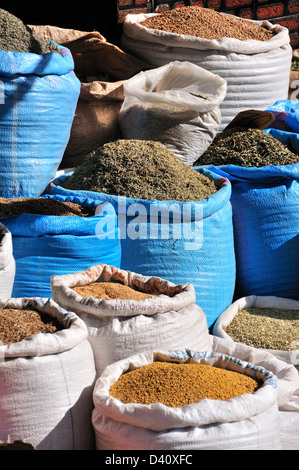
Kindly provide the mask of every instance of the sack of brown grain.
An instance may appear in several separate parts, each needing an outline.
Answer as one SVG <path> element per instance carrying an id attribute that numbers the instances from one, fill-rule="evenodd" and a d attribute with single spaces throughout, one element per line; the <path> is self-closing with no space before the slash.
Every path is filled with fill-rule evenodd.
<path id="1" fill-rule="evenodd" d="M 37 450 L 93 450 L 95 446 L 91 418 L 93 406 L 92 395 L 96 375 L 92 349 L 87 338 L 87 329 L 83 321 L 72 312 L 67 312 L 50 299 L 35 298 L 16 298 L 12 299 L 0 299 L 0 309 L 3 310 L 1 320 L 0 361 L 0 414 L 1 418 L 0 431 L 0 441 L 25 440 L 35 446 Z M 55 331 L 42 332 L 26 336 L 19 317 L 26 312 L 46 316 L 49 322 L 54 321 L 61 326 Z M 8 312 L 12 315 L 12 311 L 16 311 L 15 316 L 10 316 L 10 322 L 7 326 Z M 2 335 L 3 330 L 9 333 L 9 339 L 8 334 Z M 30 317 L 30 331 L 33 324 Z"/>
<path id="2" fill-rule="evenodd" d="M 195 291 L 192 284 L 186 284 L 176 285 L 166 280 L 152 276 L 145 276 L 103 264 L 91 267 L 83 271 L 61 276 L 53 275 L 51 279 L 51 289 L 54 300 L 64 308 L 74 312 L 86 323 L 89 333 L 89 340 L 93 348 L 97 373 L 99 377 L 107 365 L 139 352 L 150 351 L 157 347 L 168 349 L 187 347 L 193 349 L 203 349 L 210 350 L 210 339 L 205 315 L 201 308 L 195 304 Z M 132 292 L 127 297 L 121 296 L 121 292 L 110 297 L 90 290 L 92 286 L 99 288 L 108 282 L 111 290 L 118 283 L 119 290 L 128 290 Z M 144 298 L 140 299 L 141 293 L 145 294 Z M 138 292 L 140 298 L 135 298 Z"/>
<path id="3" fill-rule="evenodd" d="M 123 50 L 154 66 L 159 67 L 175 60 L 191 62 L 219 76 L 227 81 L 227 94 L 220 108 L 222 119 L 220 130 L 224 129 L 239 112 L 249 109 L 265 110 L 279 99 L 287 99 L 292 55 L 292 51 L 288 29 L 278 24 L 272 24 L 267 21 L 255 21 L 238 18 L 206 8 L 194 7 L 186 7 L 160 13 L 140 14 L 133 14 L 127 15 L 123 23 L 123 33 L 121 39 L 121 46 Z M 166 23 L 156 27 L 147 23 L 154 18 Z M 256 36 L 261 26 L 262 36 Z M 200 31 L 196 37 L 195 33 L 198 27 Z"/>

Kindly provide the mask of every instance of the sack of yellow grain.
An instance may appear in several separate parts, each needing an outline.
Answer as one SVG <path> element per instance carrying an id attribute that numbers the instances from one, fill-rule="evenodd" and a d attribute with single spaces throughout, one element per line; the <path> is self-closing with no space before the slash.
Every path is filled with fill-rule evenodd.
<path id="1" fill-rule="evenodd" d="M 89 340 L 93 348 L 97 373 L 98 377 L 102 373 L 106 366 L 133 354 L 145 351 L 151 351 L 158 347 L 163 349 L 186 348 L 211 350 L 209 333 L 206 318 L 202 309 L 195 304 L 195 290 L 191 283 L 177 285 L 155 276 L 145 276 L 106 265 L 100 264 L 80 272 L 64 275 L 52 275 L 51 280 L 51 290 L 55 301 L 64 308 L 74 312 L 86 323 L 89 333 Z M 106 295 L 98 292 L 105 287 Z"/>
<path id="2" fill-rule="evenodd" d="M 108 366 L 95 384 L 93 397 L 95 406 L 92 416 L 97 450 L 253 450 L 281 450 L 277 401 L 277 378 L 272 372 L 254 364 L 226 354 L 214 352 L 197 352 L 184 350 L 142 353 L 137 354 Z M 258 383 L 257 388 L 251 388 L 252 382 Z M 138 393 L 141 388 L 142 394 L 141 398 Z"/>

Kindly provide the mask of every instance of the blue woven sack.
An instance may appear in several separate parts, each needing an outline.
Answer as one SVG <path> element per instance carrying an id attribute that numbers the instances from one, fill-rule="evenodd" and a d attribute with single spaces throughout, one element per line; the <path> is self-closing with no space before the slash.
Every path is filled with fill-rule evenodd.
<path id="1" fill-rule="evenodd" d="M 299 102 L 292 100 L 280 100 L 266 110 L 273 113 L 274 120 L 263 132 L 270 134 L 285 145 L 292 151 L 295 153 L 299 153 Z"/>
<path id="2" fill-rule="evenodd" d="M 96 215 L 88 217 L 66 216 L 55 216 L 28 214 L 24 213 L 20 215 L 0 218 L 1 223 L 9 229 L 12 235 L 13 250 L 16 266 L 16 271 L 12 297 L 52 297 L 50 286 L 50 279 L 53 274 L 61 275 L 83 270 L 92 265 L 105 264 L 120 267 L 121 250 L 115 210 L 110 204 L 106 204 L 98 198 L 88 199 L 84 197 L 69 196 L 57 196 L 45 195 L 44 198 L 53 198 L 63 202 L 68 201 L 79 204 L 83 207 L 93 210 L 97 208 Z"/>
<path id="3" fill-rule="evenodd" d="M 81 197 L 95 198 L 111 203 L 117 212 L 122 251 L 121 268 L 147 276 L 157 276 L 177 284 L 192 283 L 196 293 L 196 304 L 200 306 L 206 315 L 209 328 L 223 310 L 232 302 L 235 284 L 235 260 L 233 238 L 232 211 L 230 202 L 231 188 L 230 182 L 206 170 L 198 170 L 215 181 L 219 188 L 217 192 L 205 200 L 197 202 L 159 201 L 151 201 L 121 197 L 88 191 L 75 191 L 64 189 L 60 185 L 70 175 L 62 175 L 54 180 L 50 193 L 67 195 L 76 194 Z"/>
<path id="4" fill-rule="evenodd" d="M 62 54 L 55 52 L 42 55 L 30 53 L 0 51 L 0 196 L 5 198 L 28 197 L 36 197 L 41 195 L 51 180 L 55 175 L 61 161 L 70 136 L 71 128 L 80 92 L 80 82 L 73 72 L 74 62 L 69 50 L 56 44 L 61 49 Z"/>
<path id="5" fill-rule="evenodd" d="M 236 294 L 237 298 L 253 295 L 270 295 L 299 300 L 299 163 L 294 165 L 276 166 L 272 165 L 259 168 L 248 168 L 231 165 L 219 167 L 208 166 L 211 170 L 229 179 L 232 185 L 232 193 L 231 200 L 233 211 L 233 218 L 236 260 Z"/>

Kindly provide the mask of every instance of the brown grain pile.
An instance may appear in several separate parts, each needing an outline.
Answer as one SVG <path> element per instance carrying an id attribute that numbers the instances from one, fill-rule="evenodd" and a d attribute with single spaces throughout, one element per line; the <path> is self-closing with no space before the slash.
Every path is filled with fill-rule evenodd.
<path id="1" fill-rule="evenodd" d="M 141 292 L 117 282 L 96 282 L 83 286 L 77 286 L 73 288 L 77 293 L 83 297 L 90 296 L 97 298 L 110 299 L 124 299 L 143 300 L 149 297 L 152 297 L 152 295 Z"/>
<path id="2" fill-rule="evenodd" d="M 8 199 L 0 197 L 0 217 L 4 217 L 15 216 L 26 213 L 29 214 L 50 215 L 57 216 L 73 216 L 88 217 L 94 215 L 94 212 L 92 212 L 78 204 L 67 201 L 61 201 L 49 198 L 22 198 Z"/>
<path id="3" fill-rule="evenodd" d="M 63 328 L 61 324 L 54 318 L 47 314 L 38 312 L 34 310 L 28 309 L 6 308 L 0 310 L 0 344 L 10 344 L 15 343 L 39 333 L 55 333 Z"/>
<path id="4" fill-rule="evenodd" d="M 144 27 L 168 32 L 183 35 L 198 37 L 211 40 L 225 37 L 238 39 L 243 41 L 250 39 L 261 41 L 267 41 L 273 36 L 273 32 L 267 29 L 249 21 L 231 15 L 218 12 L 211 9 L 194 6 L 178 8 L 160 13 L 154 16 L 148 18 L 140 23 Z"/>
<path id="5" fill-rule="evenodd" d="M 201 364 L 155 362 L 123 374 L 110 388 L 110 395 L 118 399 L 124 403 L 131 403 L 148 404 L 160 402 L 170 407 L 179 407 L 194 403 L 206 398 L 220 400 L 228 400 L 245 393 L 254 393 L 260 385 L 256 380 L 246 375 L 236 372 L 207 365 Z"/>

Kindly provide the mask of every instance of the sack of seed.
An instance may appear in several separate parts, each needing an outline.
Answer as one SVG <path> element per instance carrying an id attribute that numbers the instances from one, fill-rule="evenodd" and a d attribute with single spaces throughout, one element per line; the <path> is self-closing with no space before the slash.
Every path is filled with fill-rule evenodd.
<path id="1" fill-rule="evenodd" d="M 96 375 L 92 349 L 87 338 L 88 333 L 85 324 L 78 316 L 61 308 L 51 299 L 16 298 L 14 299 L 0 299 L 0 384 L 0 414 L 1 418 L 0 433 L 0 441 L 24 440 L 34 445 L 37 450 L 93 450 L 95 446 L 93 429 L 91 423 L 91 415 L 93 407 L 92 396 Z"/>
<path id="2" fill-rule="evenodd" d="M 240 342 L 272 353 L 278 358 L 299 368 L 299 302 L 291 299 L 269 296 L 257 296 L 254 295 L 238 299 L 221 314 L 216 321 L 213 327 L 213 334 L 228 340 Z"/>
<path id="3" fill-rule="evenodd" d="M 4 225 L 0 223 L 0 297 L 10 298 L 12 293 L 15 276 L 15 260 L 13 255 L 12 236 L 9 230 Z"/>
<path id="4" fill-rule="evenodd" d="M 288 95 L 292 53 L 288 29 L 278 24 L 272 24 L 267 21 L 259 21 L 249 20 L 218 12 L 212 9 L 191 6 L 158 13 L 140 14 L 128 14 L 123 23 L 123 30 L 121 38 L 121 46 L 123 50 L 152 65 L 158 67 L 165 65 L 175 60 L 191 62 L 221 77 L 227 81 L 227 92 L 224 100 L 220 107 L 222 119 L 220 130 L 224 129 L 238 113 L 247 109 L 256 109 L 265 110 L 279 99 L 287 99 Z"/>
<path id="5" fill-rule="evenodd" d="M 7 198 L 16 197 L 38 197 L 43 193 L 59 167 L 70 136 L 71 128 L 80 92 L 80 83 L 74 72 L 74 63 L 70 50 L 42 38 L 20 20 L 4 10 L 0 8 L 0 129 L 1 151 L 0 184 L 0 195 Z"/>
<path id="6" fill-rule="evenodd" d="M 52 274 L 64 274 L 80 270 L 94 263 L 108 262 L 116 266 L 120 266 L 121 249 L 115 211 L 111 204 L 106 204 L 99 198 L 92 200 L 85 197 L 50 195 L 45 195 L 39 198 L 24 198 L 8 199 L 0 198 L 0 220 L 11 231 L 16 270 L 12 294 L 13 297 L 51 297 L 50 280 Z"/>
<path id="7" fill-rule="evenodd" d="M 277 402 L 277 378 L 274 373 L 261 366 L 225 354 L 205 351 L 199 352 L 179 349 L 175 351 L 165 351 L 142 353 L 131 356 L 108 366 L 95 384 L 93 397 L 94 407 L 92 418 L 96 439 L 96 448 L 100 450 L 173 450 L 177 449 L 194 450 L 252 450 L 281 449 Z"/>
<path id="8" fill-rule="evenodd" d="M 299 446 L 299 377 L 297 369 L 292 365 L 275 357 L 272 353 L 248 346 L 242 343 L 235 342 L 216 336 L 211 335 L 212 349 L 215 353 L 227 354 L 260 366 L 264 367 L 274 373 L 278 379 L 277 392 L 278 392 L 277 399 L 279 411 L 279 426 L 281 443 L 283 450 L 298 450 Z"/>
<path id="9" fill-rule="evenodd" d="M 299 450 L 299 348 L 299 302 L 289 299 L 270 296 L 257 296 L 254 295 L 238 299 L 219 316 L 213 327 L 213 335 L 218 338 L 224 339 L 227 344 L 237 348 L 241 345 L 246 345 L 262 358 L 269 353 L 284 362 L 293 366 L 295 372 L 292 380 L 287 387 L 288 398 L 284 400 L 280 415 L 281 423 L 282 444 L 284 449 L 293 450 Z"/>
<path id="10" fill-rule="evenodd" d="M 51 278 L 51 290 L 55 301 L 64 308 L 77 313 L 87 326 L 89 333 L 89 340 L 93 348 L 97 373 L 98 377 L 102 373 L 106 366 L 138 352 L 150 351 L 157 347 L 165 349 L 170 348 L 184 347 L 210 349 L 210 340 L 206 318 L 201 308 L 195 304 L 195 294 L 194 287 L 190 284 L 177 285 L 157 277 L 145 276 L 132 272 L 123 270 L 107 265 L 95 265 L 86 270 L 67 275 L 58 276 L 54 274 Z"/>
<path id="11" fill-rule="evenodd" d="M 119 113 L 119 121 L 122 134 L 125 139 L 153 140 L 158 141 L 174 152 L 183 162 L 191 166 L 200 155 L 209 147 L 219 128 L 221 120 L 219 105 L 223 102 L 226 92 L 226 81 L 219 77 L 192 63 L 175 61 L 164 66 L 147 71 L 141 72 L 124 83 L 124 94 L 125 98 Z"/>

